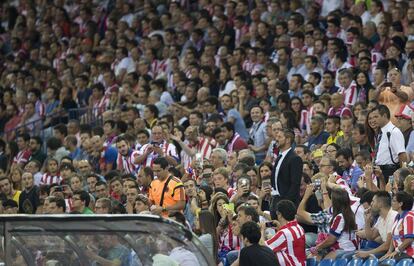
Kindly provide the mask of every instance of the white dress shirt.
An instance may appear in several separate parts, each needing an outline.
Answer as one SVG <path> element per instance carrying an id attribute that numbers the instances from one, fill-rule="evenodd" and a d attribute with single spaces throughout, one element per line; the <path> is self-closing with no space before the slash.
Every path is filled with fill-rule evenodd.
<path id="1" fill-rule="evenodd" d="M 280 195 L 277 183 L 279 171 L 282 163 L 287 154 L 292 148 L 290 148 L 285 151 L 281 152 L 281 157 L 278 162 L 276 166 L 275 174 L 274 179 L 275 177 L 275 190 L 272 189 L 271 195 L 274 196 L 278 196 Z"/>
<path id="2" fill-rule="evenodd" d="M 406 152 L 404 136 L 403 135 L 399 128 L 394 125 L 390 122 L 381 128 L 382 135 L 380 140 L 378 149 L 375 163 L 378 165 L 389 165 L 394 164 L 390 156 L 389 146 L 390 147 L 394 162 L 399 163 L 398 155 L 402 153 Z M 390 132 L 390 142 L 389 144 L 387 133 Z"/>

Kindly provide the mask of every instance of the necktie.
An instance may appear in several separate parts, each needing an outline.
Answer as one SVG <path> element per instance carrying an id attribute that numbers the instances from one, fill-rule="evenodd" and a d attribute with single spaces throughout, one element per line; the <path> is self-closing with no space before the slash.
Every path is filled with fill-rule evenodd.
<path id="1" fill-rule="evenodd" d="M 381 132 L 377 135 L 376 139 L 376 143 L 374 149 L 375 149 L 375 153 L 374 162 L 376 161 L 378 153 L 380 143 L 382 136 L 382 131 L 379 131 Z"/>

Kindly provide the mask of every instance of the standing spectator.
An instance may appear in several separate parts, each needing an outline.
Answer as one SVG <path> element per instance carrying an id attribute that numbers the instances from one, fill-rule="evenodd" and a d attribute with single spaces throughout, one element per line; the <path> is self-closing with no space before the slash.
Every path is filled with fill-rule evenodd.
<path id="1" fill-rule="evenodd" d="M 303 167 L 301 158 L 294 152 L 292 145 L 294 142 L 294 133 L 287 129 L 283 129 L 277 136 L 277 140 L 279 147 L 279 154 L 274 164 L 271 180 L 272 188 L 272 194 L 271 213 L 272 219 L 276 218 L 277 211 L 276 207 L 278 202 L 283 199 L 288 199 L 297 204 L 299 203 L 299 193 L 302 175 Z"/>
<path id="2" fill-rule="evenodd" d="M 380 105 L 372 110 L 372 115 L 373 119 L 380 129 L 377 136 L 375 146 L 375 150 L 376 154 L 374 159 L 374 163 L 380 167 L 385 178 L 385 181 L 388 182 L 388 178 L 399 168 L 402 163 L 408 161 L 404 143 L 404 138 L 399 128 L 396 127 L 390 120 L 390 111 L 386 105 Z"/>

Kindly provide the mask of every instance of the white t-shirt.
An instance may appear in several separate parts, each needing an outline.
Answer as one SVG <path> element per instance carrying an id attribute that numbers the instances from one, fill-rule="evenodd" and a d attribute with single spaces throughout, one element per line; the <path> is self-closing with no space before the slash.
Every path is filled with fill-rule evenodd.
<path id="1" fill-rule="evenodd" d="M 395 218 L 398 213 L 390 208 L 390 209 L 387 215 L 386 219 L 384 219 L 380 216 L 377 221 L 373 227 L 377 229 L 383 242 L 385 242 L 387 237 L 387 234 L 392 232 L 393 225 L 395 220 Z"/>

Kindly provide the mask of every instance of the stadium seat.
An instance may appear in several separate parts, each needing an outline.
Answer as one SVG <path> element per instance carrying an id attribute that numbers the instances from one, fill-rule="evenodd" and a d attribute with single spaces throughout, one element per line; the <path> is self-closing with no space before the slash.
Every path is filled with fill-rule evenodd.
<path id="1" fill-rule="evenodd" d="M 397 265 L 398 266 L 412 266 L 413 264 L 413 260 L 409 258 L 405 259 L 403 259 L 398 262 Z"/>
<path id="2" fill-rule="evenodd" d="M 348 264 L 348 266 L 362 266 L 363 262 L 363 260 L 359 258 L 353 258 Z"/>
<path id="3" fill-rule="evenodd" d="M 395 261 L 394 259 L 387 259 L 385 260 L 380 262 L 381 266 L 382 265 L 394 266 L 396 262 Z"/>
<path id="4" fill-rule="evenodd" d="M 348 259 L 340 258 L 342 259 L 337 259 L 333 262 L 332 266 L 346 266 L 348 261 L 346 260 Z"/>
<path id="5" fill-rule="evenodd" d="M 378 264 L 378 259 L 373 257 L 368 258 L 364 263 L 363 266 L 377 266 Z"/>
<path id="6" fill-rule="evenodd" d="M 324 259 L 322 260 L 321 260 L 318 266 L 331 266 L 333 262 L 333 260 L 331 259 Z"/>
<path id="7" fill-rule="evenodd" d="M 316 266 L 317 264 L 317 262 L 315 258 L 308 258 L 306 261 L 306 265 L 309 266 Z"/>

